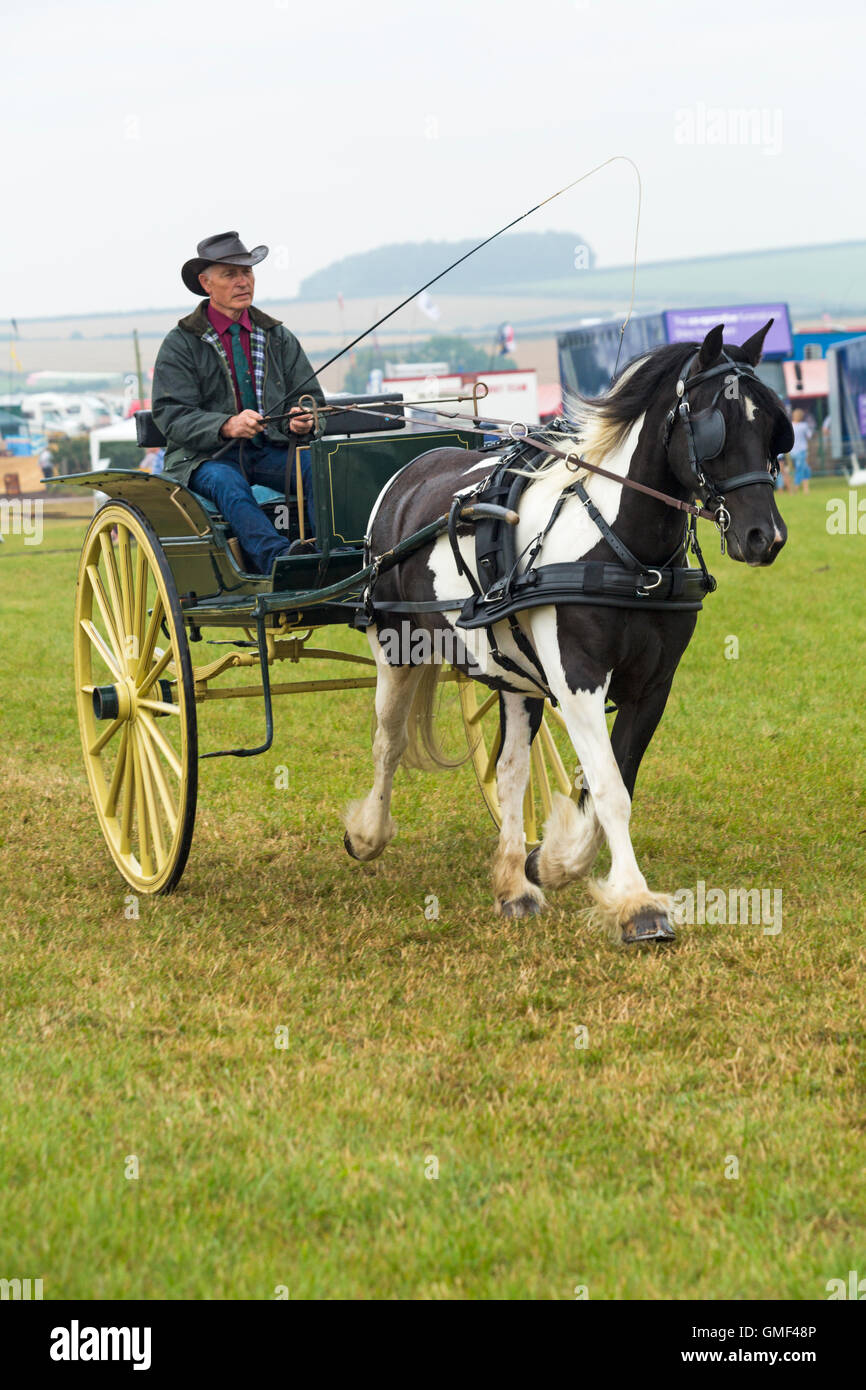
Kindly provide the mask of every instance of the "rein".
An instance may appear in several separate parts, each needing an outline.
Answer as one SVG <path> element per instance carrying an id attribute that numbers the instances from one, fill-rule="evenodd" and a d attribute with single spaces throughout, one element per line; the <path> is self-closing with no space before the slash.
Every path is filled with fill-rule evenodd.
<path id="1" fill-rule="evenodd" d="M 532 433 L 523 421 L 513 421 L 483 416 L 484 432 L 516 444 L 526 441 L 541 451 L 565 461 L 574 473 L 583 469 L 647 495 L 693 517 L 716 522 L 716 514 L 710 510 L 673 497 L 627 476 L 620 475 L 583 459 L 573 451 L 563 452 Z M 438 410 L 428 401 L 417 403 L 430 413 L 445 419 L 468 421 L 477 427 L 479 417 L 460 412 Z M 349 402 L 334 408 L 340 411 L 357 410 L 388 420 L 405 421 L 403 416 Z M 523 425 L 524 433 L 515 435 L 513 431 L 517 425 Z M 487 424 L 508 427 L 507 429 L 486 428 Z M 309 412 L 315 414 L 314 401 Z"/>

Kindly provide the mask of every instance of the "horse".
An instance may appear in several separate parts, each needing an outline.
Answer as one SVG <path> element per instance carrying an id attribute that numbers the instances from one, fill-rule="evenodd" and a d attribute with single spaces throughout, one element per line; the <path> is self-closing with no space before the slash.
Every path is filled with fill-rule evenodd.
<path id="1" fill-rule="evenodd" d="M 607 877 L 586 882 L 602 926 L 617 945 L 670 941 L 675 937 L 673 897 L 650 889 L 636 859 L 629 827 L 637 771 L 664 710 L 677 666 L 694 632 L 699 605 L 652 604 L 648 586 L 625 606 L 564 599 L 521 609 L 510 622 L 460 630 L 460 606 L 482 587 L 472 531 L 463 524 L 455 537 L 443 535 L 377 577 L 366 633 L 376 666 L 374 781 L 367 796 L 350 804 L 344 816 L 346 850 L 363 863 L 379 856 L 396 833 L 390 810 L 394 775 L 401 758 L 437 748 L 432 728 L 433 688 L 442 668 L 430 656 L 432 639 L 452 634 L 464 672 L 499 694 L 501 738 L 496 776 L 502 819 L 492 875 L 496 910 L 506 918 L 525 918 L 545 908 L 545 893 L 589 874 L 605 837 L 612 857 Z M 772 564 L 788 539 L 776 502 L 777 456 L 790 448 L 791 427 L 779 397 L 754 373 L 772 320 L 740 346 L 723 343 L 724 324 L 714 327 L 702 341 L 661 345 L 631 360 L 600 398 L 573 398 L 560 449 L 526 477 L 514 533 L 518 558 L 540 544 L 545 563 L 601 561 L 616 566 L 625 551 L 649 574 L 661 576 L 695 531 L 682 506 L 694 499 L 709 505 L 731 559 L 757 567 Z M 419 456 L 386 485 L 370 517 L 366 542 L 374 557 L 448 510 L 454 499 L 476 496 L 500 459 L 486 452 L 442 447 Z M 522 803 L 530 774 L 530 745 L 540 726 L 546 696 L 557 702 L 585 778 L 578 802 L 556 792 L 540 846 L 527 856 Z M 412 633 L 408 644 L 385 640 L 408 621 Z M 605 714 L 608 700 L 618 711 L 609 735 Z M 582 496 L 570 489 L 576 476 L 583 479 Z"/>

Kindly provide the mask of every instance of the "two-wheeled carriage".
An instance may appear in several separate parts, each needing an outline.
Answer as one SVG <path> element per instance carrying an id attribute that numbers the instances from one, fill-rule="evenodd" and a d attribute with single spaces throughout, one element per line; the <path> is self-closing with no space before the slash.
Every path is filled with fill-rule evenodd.
<path id="1" fill-rule="evenodd" d="M 199 758 L 220 756 L 220 752 L 199 753 L 198 708 L 214 699 L 262 698 L 264 706 L 265 739 L 248 747 L 220 751 L 240 757 L 265 752 L 273 743 L 273 696 L 375 687 L 370 655 L 320 646 L 317 635 L 332 625 L 355 625 L 370 570 L 364 546 L 368 517 L 381 488 L 408 462 L 435 447 L 478 449 L 485 439 L 478 427 L 437 429 L 408 425 L 397 397 L 388 400 L 388 419 L 355 411 L 330 415 L 324 434 L 309 446 L 317 539 L 281 563 L 279 591 L 268 576 L 246 572 L 236 539 L 211 503 L 165 476 L 113 469 L 63 478 L 63 484 L 93 489 L 107 496 L 88 529 L 80 561 L 74 619 L 75 694 L 86 768 L 99 824 L 115 864 L 136 893 L 172 891 L 182 875 L 191 846 L 196 812 Z M 498 697 L 449 668 L 442 678 L 456 681 L 472 759 L 487 808 L 499 823 L 495 773 L 499 734 Z M 557 712 L 552 711 L 533 746 L 532 777 L 525 804 L 528 845 L 537 844 L 553 791 L 575 792 L 575 768 L 557 726 Z M 344 678 L 271 681 L 271 666 L 323 660 L 351 663 L 356 670 Z M 256 499 L 291 536 L 304 526 L 294 498 L 257 487 Z M 220 683 L 220 676 L 247 667 L 255 680 L 245 685 Z M 431 539 L 431 527 L 398 547 L 406 555 Z M 142 415 L 140 439 L 147 441 L 148 418 Z"/>

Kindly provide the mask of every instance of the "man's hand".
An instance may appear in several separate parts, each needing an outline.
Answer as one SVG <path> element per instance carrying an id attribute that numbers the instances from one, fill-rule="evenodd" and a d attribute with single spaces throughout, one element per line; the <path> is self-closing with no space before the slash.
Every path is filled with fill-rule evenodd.
<path id="1" fill-rule="evenodd" d="M 254 437 L 264 429 L 263 418 L 259 412 L 251 409 L 245 409 L 241 413 L 231 417 L 222 425 L 219 432 L 222 437 L 228 439 L 249 439 Z"/>
<path id="2" fill-rule="evenodd" d="M 308 433 L 314 428 L 314 419 L 313 415 L 307 412 L 302 412 L 300 406 L 296 406 L 291 408 L 289 413 L 290 417 L 289 427 L 292 433 L 300 435 Z"/>

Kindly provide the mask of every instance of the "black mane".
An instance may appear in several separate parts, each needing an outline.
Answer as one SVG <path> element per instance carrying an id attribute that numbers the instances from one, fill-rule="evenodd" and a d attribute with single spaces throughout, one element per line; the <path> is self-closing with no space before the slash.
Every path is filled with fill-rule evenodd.
<path id="1" fill-rule="evenodd" d="M 604 421 L 614 425 L 629 425 L 658 400 L 659 394 L 667 384 L 670 389 L 670 407 L 674 404 L 674 385 L 685 365 L 701 346 L 699 342 L 678 342 L 651 349 L 649 353 L 641 353 L 624 366 L 607 393 L 600 397 L 588 398 L 578 394 L 576 399 Z M 757 404 L 771 414 L 780 412 L 783 408 L 776 394 L 758 378 L 748 379 L 748 392 Z M 724 351 L 735 362 L 748 363 L 740 345 L 724 344 Z M 642 363 L 623 384 L 623 378 L 636 361 Z"/>

